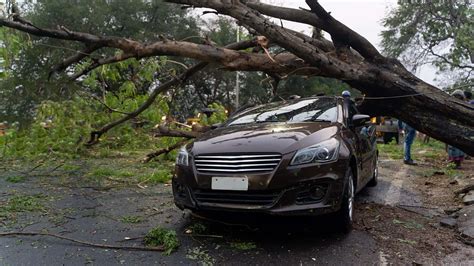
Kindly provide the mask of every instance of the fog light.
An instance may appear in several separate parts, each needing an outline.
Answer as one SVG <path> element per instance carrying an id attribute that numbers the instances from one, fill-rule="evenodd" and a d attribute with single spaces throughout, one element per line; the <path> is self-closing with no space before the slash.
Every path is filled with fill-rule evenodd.
<path id="1" fill-rule="evenodd" d="M 315 200 L 319 200 L 323 198 L 326 192 L 324 187 L 320 186 L 314 186 L 310 191 L 310 195 L 311 199 Z"/>
<path id="2" fill-rule="evenodd" d="M 176 183 L 175 186 L 175 190 L 178 197 L 185 198 L 186 196 L 186 190 L 185 186 L 182 185 L 178 183 Z"/>

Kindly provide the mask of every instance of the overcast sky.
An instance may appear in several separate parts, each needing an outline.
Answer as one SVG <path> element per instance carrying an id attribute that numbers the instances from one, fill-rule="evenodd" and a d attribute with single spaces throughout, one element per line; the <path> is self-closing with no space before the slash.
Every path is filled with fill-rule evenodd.
<path id="1" fill-rule="evenodd" d="M 396 6 L 396 0 L 319 0 L 319 3 L 334 17 L 367 39 L 380 50 L 380 34 L 383 29 L 382 20 L 386 15 L 390 9 Z M 308 8 L 304 0 L 263 0 L 261 1 L 271 4 L 295 8 L 303 7 Z M 434 69 L 427 67 L 420 70 L 420 73 L 414 73 L 425 81 L 433 84 L 434 74 Z M 301 24 L 288 22 L 284 22 L 284 26 L 300 31 L 311 32 L 311 27 Z"/>

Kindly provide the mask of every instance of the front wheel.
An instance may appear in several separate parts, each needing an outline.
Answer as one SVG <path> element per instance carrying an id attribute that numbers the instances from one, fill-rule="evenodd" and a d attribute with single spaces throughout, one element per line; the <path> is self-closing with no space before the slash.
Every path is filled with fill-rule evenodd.
<path id="1" fill-rule="evenodd" d="M 348 183 L 344 193 L 342 205 L 340 210 L 336 214 L 336 222 L 341 230 L 345 233 L 351 232 L 352 227 L 353 217 L 353 213 L 354 199 L 355 191 L 352 170 L 348 177 Z"/>

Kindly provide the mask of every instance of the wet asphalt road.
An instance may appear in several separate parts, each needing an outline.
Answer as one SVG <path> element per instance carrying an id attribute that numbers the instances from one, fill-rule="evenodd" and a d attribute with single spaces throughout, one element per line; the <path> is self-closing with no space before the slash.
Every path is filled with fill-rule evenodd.
<path id="1" fill-rule="evenodd" d="M 328 219 L 241 215 L 237 216 L 215 217 L 219 222 L 199 219 L 191 216 L 189 212 L 182 212 L 173 205 L 170 186 L 159 185 L 144 189 L 137 188 L 115 189 L 104 191 L 88 187 L 76 188 L 55 185 L 53 180 L 35 179 L 22 183 L 12 184 L 0 177 L 0 200 L 20 191 L 32 194 L 40 193 L 47 196 L 48 211 L 40 213 L 20 213 L 16 224 L 8 226 L 1 226 L 1 231 L 46 231 L 94 243 L 116 245 L 142 245 L 140 238 L 134 240 L 122 241 L 126 238 L 143 237 L 151 227 L 159 226 L 175 229 L 182 244 L 177 251 L 168 256 L 158 252 L 113 250 L 83 246 L 63 240 L 41 236 L 0 238 L 0 265 L 97 265 L 208 264 L 240 265 L 244 264 L 261 265 L 275 264 L 302 265 L 312 264 L 339 265 L 367 265 L 380 264 L 384 258 L 370 235 L 364 231 L 353 230 L 349 235 L 340 234 Z M 414 192 L 404 190 L 402 182 L 392 176 L 385 176 L 382 169 L 379 186 L 363 190 L 358 196 L 356 205 L 363 201 L 368 201 L 386 204 L 396 204 L 400 202 L 415 204 L 418 200 Z M 204 236 L 192 236 L 185 233 L 187 229 L 199 223 L 205 227 Z M 127 224 L 120 220 L 125 216 L 140 216 L 143 220 L 136 224 Z M 250 243 L 256 246 L 248 250 L 242 250 L 235 247 L 234 243 Z M 399 172 L 403 175 L 403 169 Z"/>

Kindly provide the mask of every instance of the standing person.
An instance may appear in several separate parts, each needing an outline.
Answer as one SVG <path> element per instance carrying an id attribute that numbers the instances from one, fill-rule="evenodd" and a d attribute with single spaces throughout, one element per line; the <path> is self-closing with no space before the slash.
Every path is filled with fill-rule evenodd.
<path id="1" fill-rule="evenodd" d="M 412 127 L 409 125 L 405 123 L 403 123 L 403 128 L 405 133 L 404 150 L 404 163 L 410 165 L 417 165 L 417 163 L 412 159 L 411 154 L 411 147 L 416 136 L 416 130 Z"/>
<path id="2" fill-rule="evenodd" d="M 454 163 L 457 169 L 461 168 L 461 164 L 462 162 L 465 158 L 465 153 L 461 150 L 453 146 L 449 145 L 448 145 L 447 149 L 448 153 L 448 160 L 450 163 Z M 452 94 L 452 95 L 460 100 L 465 101 L 465 97 L 463 91 L 459 90 L 455 90 Z"/>

